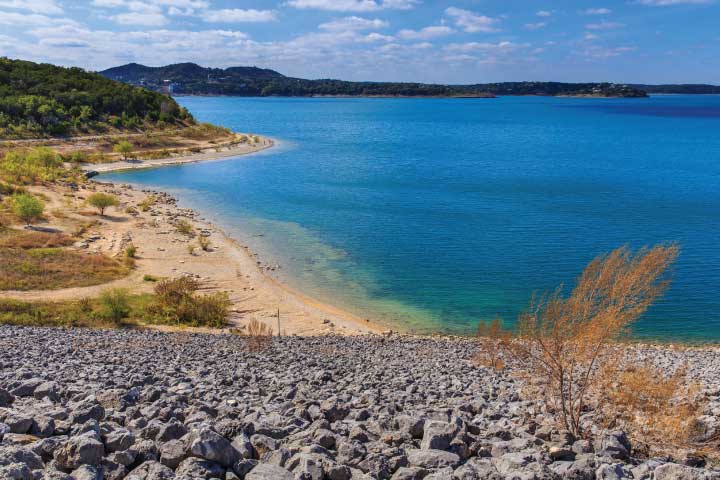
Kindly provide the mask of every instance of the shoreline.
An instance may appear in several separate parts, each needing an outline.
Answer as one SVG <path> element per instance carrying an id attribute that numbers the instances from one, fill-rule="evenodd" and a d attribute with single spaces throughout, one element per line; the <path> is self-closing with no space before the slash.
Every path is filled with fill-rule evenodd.
<path id="1" fill-rule="evenodd" d="M 165 158 L 141 160 L 124 160 L 98 164 L 86 163 L 81 165 L 81 169 L 86 172 L 105 173 L 128 170 L 142 169 L 185 164 L 207 162 L 235 156 L 247 155 L 266 150 L 275 146 L 276 141 L 271 138 L 258 135 L 259 143 L 254 145 L 242 144 L 234 144 L 230 146 L 202 150 L 199 152 L 186 155 L 171 156 Z"/>
<path id="2" fill-rule="evenodd" d="M 171 208 L 165 215 L 173 217 L 179 215 L 187 218 L 199 232 L 211 232 L 210 238 L 225 258 L 218 267 L 221 271 L 214 271 L 205 265 L 201 275 L 207 279 L 204 283 L 219 285 L 215 289 L 221 291 L 223 286 L 234 290 L 233 305 L 235 310 L 263 312 L 260 316 L 276 331 L 276 309 L 280 307 L 283 334 L 311 335 L 332 333 L 344 335 L 350 335 L 387 332 L 390 328 L 360 317 L 341 308 L 314 298 L 274 278 L 269 272 L 271 267 L 260 262 L 256 253 L 218 226 L 203 217 L 203 212 L 177 206 L 174 199 L 166 192 L 144 189 L 129 184 L 109 182 L 96 175 L 93 186 L 115 191 L 138 202 L 140 196 L 153 195 L 164 200 L 163 206 Z M 83 171 L 102 173 L 213 161 L 231 157 L 248 155 L 268 149 L 276 145 L 276 141 L 267 137 L 259 136 L 260 144 L 251 149 L 246 145 L 237 145 L 217 151 L 206 151 L 191 155 L 143 161 L 118 161 L 99 165 L 87 164 L 82 166 Z M 152 273 L 162 270 L 172 272 L 176 270 L 176 257 L 155 261 L 150 270 L 142 265 L 144 255 L 140 255 L 137 271 L 130 275 L 135 278 L 144 273 Z M 247 285 L 239 286 L 226 276 L 229 267 L 235 267 L 244 274 Z M 241 293 L 256 292 L 252 297 L 265 297 L 248 308 L 246 295 L 237 295 Z M 188 260 L 180 260 L 185 269 L 197 258 L 190 254 Z M 132 236 L 143 235 L 142 229 L 128 229 Z M 242 325 L 241 319 L 236 317 L 237 323 L 231 320 L 231 327 Z"/>

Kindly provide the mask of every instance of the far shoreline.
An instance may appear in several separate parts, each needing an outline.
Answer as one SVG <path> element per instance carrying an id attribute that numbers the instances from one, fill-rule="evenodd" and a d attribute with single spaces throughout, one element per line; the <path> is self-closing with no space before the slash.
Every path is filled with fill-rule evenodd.
<path id="1" fill-rule="evenodd" d="M 143 169 L 185 164 L 206 162 L 218 160 L 231 157 L 248 155 L 275 147 L 276 141 L 270 137 L 260 136 L 256 136 L 259 140 L 256 144 L 250 145 L 245 143 L 232 145 L 224 147 L 212 149 L 206 149 L 196 153 L 179 155 L 156 159 L 138 160 L 122 160 L 105 163 L 86 163 L 80 166 L 87 174 L 93 173 L 98 174 L 129 170 Z"/>

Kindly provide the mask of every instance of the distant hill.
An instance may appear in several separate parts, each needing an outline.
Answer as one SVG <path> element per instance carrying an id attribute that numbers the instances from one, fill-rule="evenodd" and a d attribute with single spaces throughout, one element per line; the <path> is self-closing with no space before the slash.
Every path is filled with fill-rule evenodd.
<path id="1" fill-rule="evenodd" d="M 656 85 L 634 84 L 631 87 L 641 89 L 649 93 L 666 94 L 720 94 L 720 86 L 707 84 L 666 84 Z"/>
<path id="2" fill-rule="evenodd" d="M 109 79 L 99 74 L 87 72 L 78 68 L 65 68 L 52 65 L 0 58 L 0 138 L 21 138 L 89 134 L 120 131 L 156 129 L 170 125 L 187 125 L 195 123 L 193 117 L 169 96 Z M 139 72 L 145 67 L 134 65 Z"/>
<path id="3" fill-rule="evenodd" d="M 190 62 L 159 67 L 149 67 L 134 63 L 98 72 L 109 78 L 167 93 L 186 95 L 288 96 L 376 96 L 409 97 L 490 97 L 497 95 L 519 95 L 645 97 L 646 92 L 629 86 L 601 83 L 520 82 L 465 85 L 450 85 L 392 82 L 353 82 L 330 79 L 311 80 L 287 77 L 275 71 L 254 67 L 206 68 Z"/>

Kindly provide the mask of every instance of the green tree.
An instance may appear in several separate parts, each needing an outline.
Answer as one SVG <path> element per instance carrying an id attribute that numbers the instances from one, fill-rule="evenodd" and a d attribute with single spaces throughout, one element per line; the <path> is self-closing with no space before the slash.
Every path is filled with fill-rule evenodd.
<path id="1" fill-rule="evenodd" d="M 109 194 L 103 193 L 94 193 L 88 197 L 87 202 L 92 206 L 98 209 L 101 216 L 104 216 L 104 212 L 106 208 L 113 206 L 117 206 L 119 203 L 118 199 L 114 196 Z"/>
<path id="2" fill-rule="evenodd" d="M 14 214 L 28 225 L 41 217 L 44 210 L 44 204 L 37 198 L 29 194 L 20 194 L 14 195 L 12 199 L 12 209 Z"/>
<path id="3" fill-rule="evenodd" d="M 122 155 L 123 160 L 128 160 L 131 156 L 133 152 L 133 146 L 129 141 L 123 140 L 114 145 L 113 150 L 114 152 Z"/>

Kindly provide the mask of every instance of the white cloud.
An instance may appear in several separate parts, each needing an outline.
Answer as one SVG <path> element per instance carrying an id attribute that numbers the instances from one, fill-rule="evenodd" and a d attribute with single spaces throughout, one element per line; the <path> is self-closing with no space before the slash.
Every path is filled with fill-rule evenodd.
<path id="1" fill-rule="evenodd" d="M 584 36 L 584 39 L 590 41 L 595 40 L 599 38 L 599 36 L 593 33 L 587 32 L 586 32 Z"/>
<path id="2" fill-rule="evenodd" d="M 367 19 L 355 16 L 351 16 L 343 18 L 337 19 L 320 25 L 319 28 L 325 30 L 335 31 L 352 30 L 364 30 L 385 28 L 389 26 L 389 22 L 379 19 Z"/>
<path id="3" fill-rule="evenodd" d="M 503 51 L 506 52 L 523 47 L 528 47 L 530 44 L 518 44 L 507 41 L 503 41 L 497 43 L 483 42 L 452 43 L 446 46 L 445 50 L 449 52 L 460 52 L 464 53 L 477 52 L 499 52 Z"/>
<path id="4" fill-rule="evenodd" d="M 708 4 L 713 3 L 713 0 L 639 0 L 636 2 L 643 5 L 652 6 L 670 6 L 688 4 Z"/>
<path id="5" fill-rule="evenodd" d="M 204 12 L 201 15 L 204 21 L 212 23 L 228 23 L 251 22 L 269 22 L 277 19 L 275 12 L 271 10 L 241 9 L 222 9 L 220 10 L 212 10 Z"/>
<path id="6" fill-rule="evenodd" d="M 611 14 L 612 12 L 613 11 L 607 8 L 589 8 L 583 12 L 587 15 L 604 15 Z"/>
<path id="7" fill-rule="evenodd" d="M 33 13 L 29 14 L 13 12 L 0 11 L 0 25 L 19 26 L 39 26 L 46 25 L 69 24 L 76 24 L 73 20 L 65 18 L 48 17 L 48 16 Z"/>
<path id="8" fill-rule="evenodd" d="M 48 15 L 62 14 L 63 10 L 56 2 L 55 0 L 0 0 L 0 7 L 6 8 L 23 10 Z"/>
<path id="9" fill-rule="evenodd" d="M 548 17 L 552 16 L 552 12 L 545 10 L 541 10 L 536 12 L 536 16 L 541 17 Z"/>
<path id="10" fill-rule="evenodd" d="M 299 9 L 313 9 L 343 12 L 369 12 L 384 9 L 395 9 L 404 10 L 411 9 L 420 2 L 417 0 L 289 0 L 286 5 Z"/>
<path id="11" fill-rule="evenodd" d="M 536 30 L 541 29 L 547 26 L 547 23 L 543 22 L 539 22 L 535 23 L 528 23 L 524 25 L 524 28 L 528 30 Z"/>
<path id="12" fill-rule="evenodd" d="M 471 11 L 454 7 L 450 7 L 445 10 L 445 14 L 450 17 L 454 18 L 456 26 L 469 33 L 482 32 L 488 33 L 497 31 L 494 25 L 498 22 L 498 20 L 484 15 L 477 14 Z"/>
<path id="13" fill-rule="evenodd" d="M 109 17 L 118 24 L 127 25 L 158 26 L 166 25 L 168 22 L 164 15 L 157 13 L 147 12 L 149 13 L 141 12 L 129 12 L 115 15 Z"/>
<path id="14" fill-rule="evenodd" d="M 408 40 L 425 40 L 448 35 L 456 32 L 452 28 L 445 26 L 431 26 L 418 30 L 404 29 L 398 32 L 397 37 Z"/>
<path id="15" fill-rule="evenodd" d="M 604 30 L 615 29 L 620 28 L 625 26 L 624 24 L 616 22 L 602 21 L 602 22 L 590 24 L 585 25 L 585 28 L 591 30 Z"/>
<path id="16" fill-rule="evenodd" d="M 609 48 L 597 46 L 592 46 L 583 51 L 579 52 L 581 55 L 591 59 L 606 59 L 616 57 L 636 50 L 636 47 L 627 46 L 611 47 Z"/>

